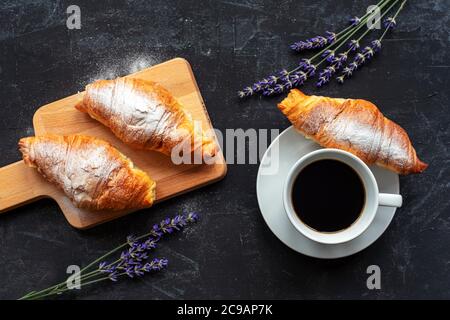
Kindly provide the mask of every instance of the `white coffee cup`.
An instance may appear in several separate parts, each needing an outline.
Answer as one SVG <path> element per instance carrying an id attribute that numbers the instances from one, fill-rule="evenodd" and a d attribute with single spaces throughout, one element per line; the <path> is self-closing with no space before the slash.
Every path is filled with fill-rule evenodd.
<path id="1" fill-rule="evenodd" d="M 360 159 L 356 156 L 348 152 L 337 149 L 319 149 L 304 156 L 295 163 L 289 172 L 284 185 L 283 196 L 284 207 L 289 219 L 295 228 L 306 237 L 314 241 L 325 244 L 335 244 L 347 242 L 357 237 L 365 231 L 373 221 L 379 206 L 401 207 L 402 203 L 402 196 L 397 194 L 391 194 L 379 193 L 377 182 L 373 174 L 367 165 Z M 321 232 L 315 230 L 303 223 L 295 212 L 292 201 L 292 189 L 296 178 L 303 168 L 314 162 L 325 159 L 332 160 L 338 160 L 348 165 L 355 170 L 363 183 L 365 191 L 365 203 L 359 218 L 351 225 L 347 228 L 336 232 Z"/>

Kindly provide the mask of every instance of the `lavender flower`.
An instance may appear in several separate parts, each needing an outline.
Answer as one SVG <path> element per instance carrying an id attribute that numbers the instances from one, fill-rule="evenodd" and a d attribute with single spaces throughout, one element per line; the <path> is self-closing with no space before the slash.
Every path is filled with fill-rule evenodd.
<path id="1" fill-rule="evenodd" d="M 309 43 L 303 41 L 299 41 L 290 45 L 290 48 L 295 51 L 300 52 L 308 49 Z"/>
<path id="2" fill-rule="evenodd" d="M 343 73 L 341 76 L 337 77 L 336 78 L 338 82 L 338 83 L 343 84 L 345 80 Z"/>
<path id="3" fill-rule="evenodd" d="M 298 71 L 293 71 L 287 74 L 282 78 L 280 79 L 279 83 L 275 84 L 274 86 L 266 87 L 264 91 L 262 92 L 263 96 L 269 96 L 279 94 L 291 89 L 294 87 L 302 85 L 308 77 L 308 73 L 301 70 L 296 70 Z M 311 65 L 308 69 L 312 69 Z"/>
<path id="4" fill-rule="evenodd" d="M 278 77 L 277 77 L 273 75 L 272 75 L 268 77 L 268 83 L 269 85 L 273 85 L 277 83 L 278 81 Z"/>
<path id="5" fill-rule="evenodd" d="M 358 64 L 357 64 L 354 62 L 351 63 L 343 69 L 342 74 L 347 77 L 348 77 L 352 76 L 354 71 L 358 68 Z"/>
<path id="6" fill-rule="evenodd" d="M 265 96 L 271 96 L 275 94 L 275 92 L 273 88 L 269 87 L 265 88 L 262 92 L 262 95 Z"/>
<path id="7" fill-rule="evenodd" d="M 262 83 L 260 82 L 256 82 L 258 83 L 254 83 L 252 86 L 252 93 L 256 93 L 261 91 L 263 88 L 264 87 Z"/>
<path id="8" fill-rule="evenodd" d="M 362 20 L 358 17 L 356 16 L 350 19 L 350 24 L 351 26 L 355 26 L 358 25 L 361 21 Z"/>
<path id="9" fill-rule="evenodd" d="M 285 82 L 289 81 L 289 72 L 286 70 L 284 69 L 280 71 L 279 74 L 278 80 L 283 83 L 284 82 Z"/>
<path id="10" fill-rule="evenodd" d="M 150 233 L 155 237 L 157 236 L 160 237 L 164 234 L 168 233 L 172 233 L 174 230 L 179 231 L 185 227 L 189 223 L 195 223 L 198 219 L 198 215 L 195 213 L 186 214 L 178 215 L 171 219 L 167 218 L 163 220 L 158 224 L 154 225 Z"/>
<path id="11" fill-rule="evenodd" d="M 245 87 L 244 89 L 238 92 L 238 96 L 241 98 L 252 96 L 254 93 L 255 92 L 252 87 Z"/>
<path id="12" fill-rule="evenodd" d="M 259 88 L 259 87 L 263 88 L 269 84 L 269 79 L 265 78 L 260 81 L 254 84 L 255 85 L 257 86 L 255 87 L 259 89 L 257 90 L 262 90 L 260 89 Z"/>
<path id="13" fill-rule="evenodd" d="M 308 77 L 314 74 L 316 67 L 307 59 L 302 59 L 298 67 L 292 71 L 288 71 L 284 69 L 278 72 L 276 76 L 272 75 L 262 80 L 257 82 L 250 87 L 247 87 L 237 93 L 240 98 L 252 96 L 257 93 L 261 94 L 264 96 L 270 96 L 282 93 L 293 88 L 294 87 L 302 85 Z"/>
<path id="14" fill-rule="evenodd" d="M 378 39 L 371 41 L 371 46 L 374 51 L 377 52 L 380 50 L 381 50 L 382 44 L 381 46 L 381 41 Z"/>
<path id="15" fill-rule="evenodd" d="M 120 254 L 120 258 L 113 264 L 108 264 L 105 262 L 101 262 L 99 266 L 99 271 L 102 273 L 108 273 L 110 281 L 117 281 L 118 276 L 125 274 L 132 278 L 135 276 L 142 276 L 146 272 L 145 263 L 149 256 L 148 255 L 149 251 L 156 248 L 156 242 L 161 238 L 154 238 L 150 237 L 141 241 L 132 236 L 127 238 L 132 240 L 126 240 L 129 247 Z M 153 259 L 152 263 L 159 261 L 158 259 Z"/>
<path id="16" fill-rule="evenodd" d="M 354 61 L 358 66 L 358 67 L 362 65 L 366 60 L 366 58 L 364 54 L 360 52 L 358 53 L 357 53 L 354 59 Z"/>
<path id="17" fill-rule="evenodd" d="M 357 40 L 351 40 L 348 45 L 349 50 L 351 51 L 355 51 L 359 49 L 360 47 L 359 41 Z"/>
<path id="18" fill-rule="evenodd" d="M 268 95 L 267 92 L 272 88 L 278 84 L 283 84 L 289 80 L 289 72 L 286 70 L 281 70 L 279 73 L 280 76 L 271 75 L 255 83 L 250 87 L 246 87 L 242 90 L 237 92 L 240 98 L 250 97 L 256 93 L 261 93 L 264 95 Z"/>
<path id="19" fill-rule="evenodd" d="M 326 32 L 327 44 L 329 44 L 334 43 L 337 39 L 337 34 L 333 32 L 327 31 Z"/>
<path id="20" fill-rule="evenodd" d="M 80 283 L 83 286 L 96 283 L 107 280 L 115 282 L 121 277 L 126 275 L 131 278 L 141 277 L 148 273 L 160 271 L 168 266 L 168 260 L 164 258 L 153 258 L 149 261 L 149 253 L 152 249 L 156 248 L 156 244 L 162 236 L 178 231 L 182 230 L 186 225 L 197 221 L 199 216 L 195 213 L 176 215 L 174 218 L 167 218 L 163 220 L 158 224 L 153 225 L 150 231 L 144 235 L 138 237 L 132 236 L 128 236 L 125 242 L 92 262 L 82 269 L 78 274 L 81 278 Z M 39 291 L 32 291 L 18 300 L 30 300 L 38 299 L 62 293 L 71 289 L 67 287 L 67 280 Z M 127 248 L 120 253 L 120 258 L 111 263 L 101 260 L 111 256 L 124 247 Z M 100 262 L 96 268 L 95 267 L 98 262 Z"/>
<path id="21" fill-rule="evenodd" d="M 317 36 L 315 37 L 314 37 L 309 40 L 311 43 L 311 49 L 315 49 L 322 48 L 328 43 L 328 41 L 327 37 L 321 36 Z"/>
<path id="22" fill-rule="evenodd" d="M 139 238 L 131 235 L 127 237 L 127 242 L 128 248 L 122 251 L 118 260 L 110 265 L 104 261 L 99 264 L 98 270 L 102 273 L 108 274 L 111 281 L 117 281 L 118 275 L 126 274 L 131 278 L 144 275 L 147 271 L 157 271 L 168 265 L 167 259 L 154 259 L 149 263 L 145 261 L 149 258 L 149 252 L 157 247 L 157 243 L 165 234 L 169 234 L 182 229 L 188 224 L 198 220 L 198 215 L 195 213 L 190 213 L 186 215 L 178 215 L 173 218 L 167 218 L 163 220 L 158 224 L 153 225 L 149 233 L 149 237 Z"/>
<path id="23" fill-rule="evenodd" d="M 151 261 L 144 264 L 140 264 L 132 265 L 125 267 L 119 267 L 118 269 L 124 271 L 120 274 L 124 274 L 131 278 L 144 276 L 146 272 L 147 273 L 163 270 L 161 269 L 165 268 L 168 264 L 168 260 L 163 258 L 162 259 L 156 258 L 155 258 L 151 260 Z M 109 278 L 113 281 L 116 281 L 111 278 Z"/>
<path id="24" fill-rule="evenodd" d="M 317 87 L 321 87 L 326 84 L 329 83 L 333 75 L 340 69 L 347 59 L 347 54 L 345 53 L 341 53 L 336 57 L 334 57 L 330 60 L 327 59 L 330 63 L 331 64 L 320 72 L 318 80 L 316 84 Z"/>
<path id="25" fill-rule="evenodd" d="M 335 54 L 334 50 L 325 50 L 323 54 L 322 53 L 322 57 L 326 57 L 326 61 L 331 62 L 332 62 L 335 57 Z"/>
<path id="26" fill-rule="evenodd" d="M 304 41 L 299 41 L 294 43 L 289 47 L 293 50 L 299 52 L 306 50 L 323 48 L 324 47 L 336 41 L 337 37 L 337 34 L 333 32 L 327 31 L 325 36 L 316 36 L 310 39 L 308 39 Z"/>
<path id="27" fill-rule="evenodd" d="M 331 65 L 338 70 L 340 69 L 342 65 L 346 62 L 348 57 L 347 53 L 341 53 L 337 56 L 335 56 L 331 59 L 327 59 L 327 60 L 330 64 Z"/>
<path id="28" fill-rule="evenodd" d="M 305 58 L 300 60 L 299 67 L 301 70 L 305 70 L 311 65 L 311 61 L 308 59 Z"/>
<path id="29" fill-rule="evenodd" d="M 146 272 L 155 271 L 159 271 L 168 266 L 168 260 L 163 258 L 163 259 L 154 258 L 150 263 L 146 263 L 143 268 L 144 271 Z"/>
<path id="30" fill-rule="evenodd" d="M 308 76 L 306 72 L 299 70 L 301 71 L 297 71 L 290 74 L 290 81 L 291 81 L 293 86 L 297 86 L 301 85 L 307 80 Z"/>
<path id="31" fill-rule="evenodd" d="M 363 50 L 362 52 L 364 56 L 368 59 L 370 59 L 374 56 L 375 52 L 375 50 L 369 46 L 366 46 Z"/>
<path id="32" fill-rule="evenodd" d="M 396 21 L 394 17 L 389 17 L 385 19 L 384 23 L 384 27 L 387 29 L 391 29 L 395 28 L 396 24 Z"/>
<path id="33" fill-rule="evenodd" d="M 276 84 L 278 85 L 275 85 L 273 89 L 274 89 L 274 93 L 278 94 L 283 92 L 284 90 L 284 85 L 280 84 Z"/>
<path id="34" fill-rule="evenodd" d="M 316 70 L 316 66 L 313 64 L 312 64 L 310 59 L 302 59 L 299 65 L 299 69 L 307 73 L 308 76 L 310 77 L 314 76 Z"/>
<path id="35" fill-rule="evenodd" d="M 265 96 L 270 96 L 284 92 L 284 90 L 289 89 L 293 87 L 293 84 L 288 75 L 282 79 L 280 79 L 279 83 L 276 83 L 272 85 L 267 87 L 262 91 L 262 95 Z"/>
<path id="36" fill-rule="evenodd" d="M 339 83 L 344 83 L 345 79 L 351 77 L 355 71 L 374 56 L 381 48 L 381 42 L 378 38 L 377 40 L 372 41 L 370 46 L 366 46 L 362 51 L 357 53 L 352 63 L 351 63 L 343 69 L 342 74 L 336 78 Z"/>
<path id="37" fill-rule="evenodd" d="M 345 79 L 351 77 L 353 74 L 357 69 L 359 65 L 354 61 L 347 66 L 343 69 L 341 76 L 340 76 L 336 78 L 339 83 L 344 83 Z"/>
<path id="38" fill-rule="evenodd" d="M 319 79 L 317 83 L 316 82 L 317 87 L 320 87 L 329 82 L 331 78 L 334 74 L 336 72 L 336 68 L 332 65 L 331 65 L 322 70 L 322 71 L 319 75 Z"/>
<path id="39" fill-rule="evenodd" d="M 361 47 L 360 42 L 368 33 L 374 30 L 369 27 L 358 36 L 359 30 L 365 26 L 367 21 L 372 15 L 367 13 L 361 17 L 356 16 L 350 19 L 350 25 L 337 33 L 327 31 L 325 35 L 297 42 L 291 45 L 292 49 L 299 52 L 305 50 L 323 48 L 320 52 L 312 55 L 311 57 L 302 59 L 297 67 L 290 71 L 284 70 L 255 83 L 249 87 L 247 87 L 238 92 L 239 97 L 246 97 L 258 94 L 265 96 L 269 96 L 282 93 L 294 87 L 302 85 L 310 78 L 314 77 L 318 67 L 323 64 L 327 64 L 318 74 L 316 85 L 320 87 L 330 82 L 333 77 L 342 69 L 341 75 L 335 77 L 339 83 L 343 83 L 345 79 L 351 77 L 357 70 L 374 57 L 376 53 L 380 51 L 382 46 L 382 40 L 389 30 L 395 27 L 397 16 L 404 6 L 407 0 L 400 1 L 382 1 L 379 3 L 381 12 L 381 17 L 376 21 L 378 22 L 386 16 L 393 8 L 399 4 L 397 10 L 393 16 L 385 19 L 384 24 L 386 28 L 379 38 L 371 41 L 369 46 Z M 351 62 L 347 62 L 349 55 L 354 53 L 354 57 Z M 338 52 L 345 44 L 349 48 Z"/>
<path id="40" fill-rule="evenodd" d="M 118 274 L 115 272 L 111 273 L 108 275 L 108 277 L 109 279 L 114 282 L 117 282 L 118 278 L 117 280 Z"/>

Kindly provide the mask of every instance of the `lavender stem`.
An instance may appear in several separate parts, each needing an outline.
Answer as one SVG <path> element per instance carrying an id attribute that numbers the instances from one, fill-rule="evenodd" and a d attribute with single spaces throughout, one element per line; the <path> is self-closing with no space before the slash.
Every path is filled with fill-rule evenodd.
<path id="1" fill-rule="evenodd" d="M 399 0 L 395 0 L 395 2 L 391 4 L 391 6 L 376 20 L 374 24 L 375 24 L 381 21 L 384 16 L 397 4 Z M 360 40 L 370 32 L 373 28 L 369 28 L 358 38 L 358 42 Z M 403 6 L 406 1 L 407 0 L 405 0 L 400 7 L 401 7 Z M 386 28 L 385 32 L 383 33 L 383 37 L 385 33 L 389 28 Z M 397 13 L 399 12 L 398 10 Z M 402 8 L 398 8 L 400 9 Z"/>
<path id="2" fill-rule="evenodd" d="M 346 39 L 341 42 L 341 40 L 334 42 L 319 52 L 309 59 L 311 61 L 320 56 L 327 50 L 330 50 L 335 44 L 344 42 L 350 39 L 346 36 L 351 32 L 352 32 L 350 36 L 350 37 L 364 25 L 365 25 L 367 21 L 372 13 L 371 12 L 367 12 L 362 18 L 361 16 L 361 20 L 354 30 L 349 30 L 346 32 L 342 38 L 347 37 Z M 393 0 L 382 0 L 375 6 L 379 6 L 381 10 L 387 3 L 388 2 Z M 340 47 L 339 45 L 339 47 L 332 49 L 335 51 Z"/>
<path id="3" fill-rule="evenodd" d="M 403 8 L 407 1 L 408 0 L 404 0 L 400 5 L 393 17 L 395 19 L 396 19 L 398 15 Z M 382 35 L 378 40 L 381 41 L 387 33 L 388 32 L 390 28 L 385 28 L 385 29 Z"/>
<path id="4" fill-rule="evenodd" d="M 335 51 L 336 51 L 345 44 L 347 40 L 348 40 L 357 32 L 361 29 L 363 25 L 365 25 L 367 21 L 371 16 L 367 16 L 369 17 L 366 17 L 364 23 L 362 23 L 351 33 L 343 40 L 339 44 L 334 50 Z M 394 1 L 391 5 L 382 15 L 375 23 L 379 21 L 384 15 L 388 13 L 397 2 L 399 0 L 394 0 Z M 372 28 L 368 28 L 358 40 L 361 40 L 366 34 L 372 30 Z M 391 0 L 388 0 L 380 6 L 380 10 L 384 8 L 390 1 Z M 317 65 L 316 63 L 316 67 L 320 65 L 325 61 L 326 61 L 327 57 L 324 57 Z M 349 50 L 348 52 L 345 52 L 348 54 Z"/>
<path id="5" fill-rule="evenodd" d="M 67 288 L 62 289 L 52 292 L 30 298 L 30 300 L 34 300 L 39 299 L 44 297 L 62 293 L 71 289 Z M 101 278 L 82 284 L 84 286 L 109 279 L 109 277 L 105 277 Z"/>
<path id="6" fill-rule="evenodd" d="M 197 213 L 190 213 L 186 215 L 178 215 L 171 219 L 168 218 L 153 226 L 153 228 L 150 232 L 135 238 L 133 236 L 133 243 L 144 238 L 148 238 L 154 243 L 158 241 L 162 235 L 171 233 L 175 230 L 178 231 L 184 228 L 187 223 L 195 222 L 198 218 Z M 102 273 L 102 270 L 99 268 L 87 273 L 82 274 L 92 267 L 119 250 L 131 244 L 127 239 L 127 241 L 111 250 L 97 259 L 90 263 L 79 271 L 75 275 L 81 275 L 81 281 L 92 278 Z M 37 292 L 33 291 L 28 293 L 18 300 L 30 299 L 34 299 L 65 291 L 66 280 L 62 282 L 50 287 Z M 159 259 L 157 263 L 165 260 L 164 263 L 157 266 L 160 268 L 167 266 L 167 260 L 163 259 Z M 119 262 L 121 260 L 119 259 L 107 266 L 111 266 Z M 107 279 L 113 280 L 109 275 Z M 116 274 L 115 277 L 116 277 L 122 274 Z M 143 270 L 148 272 L 151 270 Z M 139 272 L 143 272 L 142 270 L 138 270 Z M 158 260 L 157 258 L 152 261 Z M 152 269 L 155 270 L 161 270 L 159 269 Z"/>

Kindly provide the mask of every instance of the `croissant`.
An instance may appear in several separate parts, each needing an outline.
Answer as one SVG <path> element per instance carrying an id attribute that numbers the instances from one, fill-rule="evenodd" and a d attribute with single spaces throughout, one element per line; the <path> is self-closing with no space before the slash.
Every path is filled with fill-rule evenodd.
<path id="1" fill-rule="evenodd" d="M 19 142 L 19 148 L 23 155 L 23 159 L 26 164 L 37 169 L 47 180 L 61 188 L 77 207 L 93 210 L 117 210 L 142 208 L 151 206 L 155 198 L 155 182 L 144 172 L 134 167 L 133 163 L 116 149 L 106 142 L 92 137 L 77 135 L 68 136 L 46 135 L 42 136 L 22 138 Z"/>
<path id="2" fill-rule="evenodd" d="M 368 101 L 357 99 L 332 98 L 319 96 L 308 96 L 296 89 L 292 89 L 287 98 L 277 105 L 280 110 L 289 120 L 298 131 L 325 147 L 343 149 L 356 155 L 368 164 L 375 163 L 401 174 L 419 173 L 425 170 L 428 165 L 419 160 L 406 132 L 398 125 L 384 116 L 375 105 Z"/>
<path id="3" fill-rule="evenodd" d="M 202 156 L 213 157 L 216 152 L 216 145 L 213 139 L 204 135 L 196 130 L 190 115 L 171 93 L 159 84 L 154 82 L 130 78 L 118 78 L 114 80 L 99 80 L 87 86 L 82 102 L 74 106 L 79 110 L 88 114 L 92 117 L 111 129 L 116 136 L 126 143 L 138 148 L 158 151 L 170 156 L 174 147 L 187 143 L 188 150 L 192 152 L 201 148 Z"/>

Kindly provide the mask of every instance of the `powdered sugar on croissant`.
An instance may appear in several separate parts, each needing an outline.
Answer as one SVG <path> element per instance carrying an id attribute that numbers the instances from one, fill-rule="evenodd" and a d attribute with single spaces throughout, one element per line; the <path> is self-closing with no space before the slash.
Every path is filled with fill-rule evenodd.
<path id="1" fill-rule="evenodd" d="M 123 141 L 138 148 L 154 150 L 170 155 L 173 148 L 184 143 L 190 144 L 191 151 L 201 147 L 202 154 L 211 157 L 215 155 L 216 151 L 215 143 L 213 139 L 194 131 L 194 125 L 190 115 L 185 111 L 183 107 L 168 90 L 154 82 L 130 78 L 118 78 L 114 80 L 99 80 L 87 86 L 82 102 L 75 107 L 79 110 L 85 112 L 111 129 L 115 135 Z"/>
<path id="2" fill-rule="evenodd" d="M 47 135 L 45 136 L 22 138 L 19 143 L 19 148 L 23 155 L 24 162 L 28 165 L 36 168 L 47 180 L 61 188 L 76 206 L 93 210 L 118 210 L 147 207 L 151 206 L 155 198 L 155 182 L 149 178 L 146 173 L 134 167 L 132 162 L 107 142 L 91 137 L 79 135 L 67 136 Z"/>
<path id="3" fill-rule="evenodd" d="M 383 116 L 376 106 L 366 100 L 333 98 L 318 96 L 308 96 L 294 88 L 289 94 L 278 106 L 291 122 L 297 130 L 325 147 L 343 149 L 356 155 L 368 164 L 375 163 L 401 174 L 418 173 L 424 171 L 428 165 L 419 160 L 406 132 L 400 126 Z"/>

